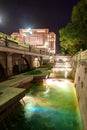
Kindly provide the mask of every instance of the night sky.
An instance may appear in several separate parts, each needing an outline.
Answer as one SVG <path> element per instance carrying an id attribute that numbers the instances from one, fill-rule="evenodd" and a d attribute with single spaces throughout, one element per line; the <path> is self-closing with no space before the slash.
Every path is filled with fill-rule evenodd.
<path id="1" fill-rule="evenodd" d="M 49 28 L 51 33 L 52 30 L 53 31 L 57 34 L 59 29 L 63 27 L 69 22 L 70 22 L 71 18 L 72 11 L 73 7 L 79 0 L 0 0 L 0 31 L 9 35 L 13 32 L 18 32 L 19 30 L 19 28 L 38 28 Z"/>

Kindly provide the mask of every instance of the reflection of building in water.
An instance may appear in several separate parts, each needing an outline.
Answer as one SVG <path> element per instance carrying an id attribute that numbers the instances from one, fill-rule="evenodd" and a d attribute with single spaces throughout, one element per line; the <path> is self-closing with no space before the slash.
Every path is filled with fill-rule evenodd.
<path id="1" fill-rule="evenodd" d="M 68 76 L 68 71 L 66 69 L 65 72 L 64 77 L 67 78 Z"/>
<path id="2" fill-rule="evenodd" d="M 40 67 L 40 63 L 38 59 L 39 58 L 35 58 L 33 62 L 33 67 L 38 68 L 36 67 Z"/>
<path id="3" fill-rule="evenodd" d="M 36 47 L 41 49 L 42 52 L 46 51 L 46 53 L 47 51 L 49 55 L 49 52 L 53 54 L 56 52 L 56 34 L 53 32 L 49 32 L 49 29 L 32 29 L 28 28 L 30 29 L 19 29 L 19 33 L 15 33 L 17 32 L 11 34 L 11 38 L 12 36 L 13 38 L 18 40 L 24 43 L 29 45 L 36 46 Z"/>
<path id="4" fill-rule="evenodd" d="M 54 63 L 54 57 L 52 56 L 50 56 L 50 63 Z"/>

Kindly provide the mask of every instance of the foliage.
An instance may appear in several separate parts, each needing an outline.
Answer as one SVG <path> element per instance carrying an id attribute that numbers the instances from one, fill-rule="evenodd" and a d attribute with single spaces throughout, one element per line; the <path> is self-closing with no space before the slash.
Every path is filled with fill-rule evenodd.
<path id="1" fill-rule="evenodd" d="M 72 21 L 73 22 L 79 22 L 77 23 L 83 22 L 83 24 L 86 20 L 87 22 L 87 0 L 80 0 L 80 2 L 78 2 L 76 6 L 73 7 L 72 16 L 71 15 Z"/>
<path id="2" fill-rule="evenodd" d="M 28 75 L 35 75 L 42 74 L 42 71 L 40 70 L 33 70 L 26 73 Z"/>
<path id="3" fill-rule="evenodd" d="M 40 66 L 39 68 L 44 68 L 51 69 L 53 66 L 53 64 L 49 63 L 51 64 L 45 64 Z"/>
<path id="4" fill-rule="evenodd" d="M 80 0 L 80 2 L 76 3 L 78 4 L 74 6 L 72 13 L 72 18 L 71 16 L 72 21 L 69 23 L 63 28 L 59 30 L 60 38 L 60 46 L 62 47 L 61 52 L 66 54 L 66 53 L 70 54 L 74 54 L 80 50 L 81 49 L 85 50 L 86 48 L 87 50 L 87 1 L 85 0 Z"/>
<path id="5" fill-rule="evenodd" d="M 4 93 L 2 92 L 0 92 L 0 95 Z"/>

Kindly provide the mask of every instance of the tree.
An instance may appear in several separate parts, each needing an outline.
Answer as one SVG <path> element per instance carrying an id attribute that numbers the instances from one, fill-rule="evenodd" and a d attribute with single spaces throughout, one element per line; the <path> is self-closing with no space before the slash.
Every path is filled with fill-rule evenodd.
<path id="1" fill-rule="evenodd" d="M 71 22 L 69 23 L 63 28 L 59 30 L 60 38 L 60 46 L 66 50 L 67 50 L 69 54 L 73 54 L 80 50 L 82 48 L 83 50 L 87 49 L 87 0 L 80 0 L 80 2 L 76 3 L 78 4 L 74 6 L 73 9 L 71 18 Z"/>
<path id="2" fill-rule="evenodd" d="M 85 24 L 86 21 L 87 23 L 87 0 L 80 0 L 80 2 L 78 2 L 76 6 L 73 7 L 72 16 L 71 15 L 72 22 L 79 22 L 77 23 L 83 22 Z"/>

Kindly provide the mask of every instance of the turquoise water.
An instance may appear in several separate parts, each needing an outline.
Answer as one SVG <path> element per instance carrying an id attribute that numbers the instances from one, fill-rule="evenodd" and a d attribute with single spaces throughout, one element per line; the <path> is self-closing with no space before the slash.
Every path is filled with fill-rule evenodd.
<path id="1" fill-rule="evenodd" d="M 62 78 L 58 78 L 58 71 L 57 74 L 57 79 L 54 72 L 54 74 L 51 74 L 50 78 L 46 80 L 41 84 L 37 83 L 38 84 L 33 84 L 33 86 L 28 92 L 24 98 L 20 101 L 20 105 L 18 109 L 14 114 L 10 115 L 9 119 L 5 121 L 5 124 L 3 128 L 3 125 L 2 125 L 0 130 L 4 128 L 4 129 L 13 130 L 20 130 L 18 129 L 25 130 L 83 130 L 82 122 L 80 113 L 77 100 L 76 94 L 73 82 L 69 79 L 69 80 L 65 78 L 67 77 Z"/>

